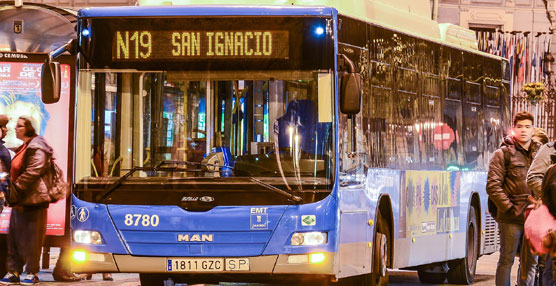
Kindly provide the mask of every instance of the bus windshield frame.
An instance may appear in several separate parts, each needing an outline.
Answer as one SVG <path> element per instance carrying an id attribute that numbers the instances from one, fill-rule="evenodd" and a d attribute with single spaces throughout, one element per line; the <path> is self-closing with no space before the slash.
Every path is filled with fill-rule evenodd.
<path id="1" fill-rule="evenodd" d="M 268 188 L 276 188 L 301 198 L 304 204 L 325 198 L 332 190 L 334 183 L 334 165 L 335 157 L 333 129 L 334 107 L 331 71 L 298 71 L 176 72 L 135 72 L 111 70 L 81 70 L 79 74 L 76 133 L 81 135 L 76 148 L 76 190 L 79 197 L 92 201 L 100 200 L 99 194 L 107 194 L 109 203 L 144 204 L 184 204 L 183 197 L 198 197 L 192 193 L 216 198 L 218 193 L 227 192 L 228 199 L 219 200 L 219 204 L 252 204 L 249 200 L 234 198 L 231 194 L 238 192 L 255 197 L 260 196 L 260 204 L 292 204 L 288 198 L 272 192 Z M 144 191 L 170 192 L 176 196 L 172 201 L 164 194 L 165 199 L 145 201 Z M 126 176 L 134 168 L 139 169 Z"/>
<path id="2" fill-rule="evenodd" d="M 226 205 L 263 204 L 288 204 L 292 201 L 269 189 L 278 189 L 299 197 L 306 203 L 323 199 L 333 190 L 335 157 L 333 127 L 335 106 L 333 80 L 334 54 L 331 15 L 293 15 L 273 16 L 233 16 L 81 17 L 78 24 L 80 68 L 77 105 L 77 134 L 86 134 L 76 150 L 75 188 L 80 198 L 92 201 L 101 194 L 111 193 L 106 199 L 109 203 L 154 204 L 175 204 L 185 197 L 218 196 L 214 192 L 227 192 L 231 195 L 230 189 L 250 194 L 250 198 L 224 200 Z M 145 200 L 142 195 L 134 195 L 144 187 L 178 194 L 174 200 Z M 180 137 L 180 156 L 157 153 L 142 147 L 157 148 Z M 189 124 L 188 133 L 174 134 L 169 125 L 184 125 Z M 137 171 L 115 184 L 116 180 L 134 168 L 159 168 Z M 188 113 L 170 114 L 164 108 L 176 109 L 189 107 Z M 126 115 L 131 113 L 136 117 L 128 118 L 130 129 L 122 133 Z M 115 138 L 105 135 L 115 128 L 120 130 Z M 168 99 L 168 94 L 180 99 L 178 103 Z M 260 193 L 264 199 L 250 201 Z M 165 127 L 167 132 L 166 141 L 161 139 Z M 207 112 L 193 112 L 192 106 Z M 138 132 L 146 136 L 138 141 Z M 145 108 L 139 112 L 139 102 Z"/>

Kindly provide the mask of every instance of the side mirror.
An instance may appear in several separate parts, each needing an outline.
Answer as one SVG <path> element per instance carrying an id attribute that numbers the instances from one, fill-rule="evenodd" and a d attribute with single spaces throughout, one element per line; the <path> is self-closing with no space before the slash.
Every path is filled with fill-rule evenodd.
<path id="1" fill-rule="evenodd" d="M 342 113 L 347 114 L 356 114 L 360 112 L 361 106 L 361 75 L 357 73 L 350 72 L 343 75 L 341 80 L 340 97 L 340 109 Z"/>
<path id="2" fill-rule="evenodd" d="M 41 71 L 41 98 L 44 104 L 48 104 L 55 103 L 59 101 L 61 93 L 61 70 L 59 62 L 53 62 L 48 58 L 43 65 Z"/>
<path id="3" fill-rule="evenodd" d="M 44 104 L 48 104 L 55 103 L 59 101 L 61 93 L 61 67 L 59 62 L 54 62 L 53 59 L 55 59 L 61 55 L 65 52 L 70 52 L 73 56 L 76 52 L 76 48 L 77 46 L 76 39 L 70 39 L 67 43 L 53 51 L 48 54 L 48 58 L 44 63 L 41 70 L 41 98 Z"/>

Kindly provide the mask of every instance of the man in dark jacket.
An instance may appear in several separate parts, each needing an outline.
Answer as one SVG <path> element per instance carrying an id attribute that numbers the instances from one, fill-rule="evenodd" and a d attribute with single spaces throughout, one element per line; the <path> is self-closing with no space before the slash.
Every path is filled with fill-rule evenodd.
<path id="1" fill-rule="evenodd" d="M 531 194 L 526 182 L 527 172 L 532 160 L 541 144 L 531 140 L 534 129 L 533 125 L 534 119 L 530 112 L 521 112 L 516 114 L 513 120 L 512 136 L 504 140 L 502 147 L 495 151 L 489 166 L 487 185 L 487 193 L 497 208 L 496 219 L 498 223 L 500 235 L 500 255 L 496 272 L 496 286 L 510 286 L 510 272 L 518 249 L 522 241 L 524 220 L 524 211 L 528 203 L 528 198 Z M 526 267 L 520 269 L 527 269 L 526 281 L 518 278 L 518 286 L 525 285 L 533 285 L 535 273 L 536 259 L 530 252 L 524 252 L 523 256 L 528 257 L 520 257 L 520 263 L 526 263 Z"/>

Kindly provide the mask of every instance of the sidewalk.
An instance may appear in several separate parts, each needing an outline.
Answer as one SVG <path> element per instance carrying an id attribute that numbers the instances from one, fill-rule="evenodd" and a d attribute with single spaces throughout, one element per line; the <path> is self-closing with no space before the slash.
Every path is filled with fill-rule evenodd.
<path id="1" fill-rule="evenodd" d="M 59 248 L 51 248 L 50 253 L 50 269 L 42 269 L 39 275 L 40 285 L 100 285 L 98 286 L 109 285 L 136 286 L 140 285 L 139 280 L 138 274 L 132 273 L 123 273 L 113 274 L 114 281 L 102 281 L 102 274 L 94 274 L 91 280 L 84 280 L 76 282 L 55 282 L 52 276 L 52 272 L 58 258 L 59 254 Z"/>

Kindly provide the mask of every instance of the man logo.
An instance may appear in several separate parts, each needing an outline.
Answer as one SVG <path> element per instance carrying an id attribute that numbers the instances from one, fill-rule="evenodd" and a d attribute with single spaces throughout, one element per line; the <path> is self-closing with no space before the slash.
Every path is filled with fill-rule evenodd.
<path id="1" fill-rule="evenodd" d="M 14 24 L 13 29 L 14 33 L 19 34 L 21 34 L 23 30 L 23 21 L 21 20 L 14 20 Z"/>
<path id="2" fill-rule="evenodd" d="M 213 242 L 213 234 L 201 234 L 203 235 L 197 234 L 178 234 L 178 242 Z"/>
<path id="3" fill-rule="evenodd" d="M 206 196 L 204 196 L 199 199 L 199 200 L 203 202 L 213 202 L 215 200 L 214 197 Z"/>

